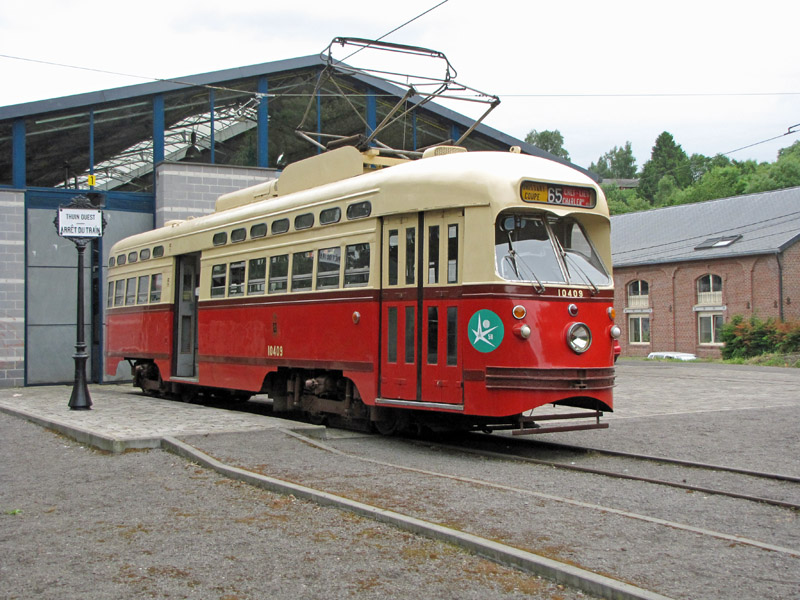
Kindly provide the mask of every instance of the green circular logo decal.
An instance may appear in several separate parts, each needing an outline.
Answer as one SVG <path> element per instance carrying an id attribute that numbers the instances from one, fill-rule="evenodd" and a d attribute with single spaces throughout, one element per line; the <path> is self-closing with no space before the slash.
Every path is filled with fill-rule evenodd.
<path id="1" fill-rule="evenodd" d="M 499 316 L 491 310 L 485 309 L 476 312 L 471 318 L 468 325 L 469 331 L 468 337 L 471 344 L 474 348 L 480 352 L 485 353 L 491 352 L 497 348 L 503 340 L 504 334 L 504 326 Z"/>

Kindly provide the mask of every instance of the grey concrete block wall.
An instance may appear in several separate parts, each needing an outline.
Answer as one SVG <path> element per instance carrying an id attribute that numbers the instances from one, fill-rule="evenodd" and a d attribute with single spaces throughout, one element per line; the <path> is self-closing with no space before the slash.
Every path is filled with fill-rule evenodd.
<path id="1" fill-rule="evenodd" d="M 25 282 L 24 194 L 21 190 L 0 191 L 0 213 L 3 217 L 0 221 L 0 387 L 12 387 L 24 385 L 24 350 L 25 318 L 24 312 Z"/>
<path id="2" fill-rule="evenodd" d="M 201 216 L 213 212 L 216 200 L 220 195 L 252 186 L 277 177 L 277 171 L 273 169 L 192 163 L 161 163 L 156 169 L 156 227 L 160 227 L 170 220 Z"/>

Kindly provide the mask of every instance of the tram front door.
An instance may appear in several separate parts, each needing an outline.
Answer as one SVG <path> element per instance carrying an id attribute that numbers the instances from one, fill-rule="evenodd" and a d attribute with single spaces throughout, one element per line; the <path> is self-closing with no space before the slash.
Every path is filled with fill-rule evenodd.
<path id="1" fill-rule="evenodd" d="M 453 211 L 436 211 L 384 218 L 383 227 L 383 259 L 381 299 L 382 322 L 380 396 L 385 399 L 452 404 L 463 404 L 462 369 L 458 343 L 459 319 L 459 302 L 461 287 L 461 258 L 463 254 L 463 213 L 460 209 Z"/>

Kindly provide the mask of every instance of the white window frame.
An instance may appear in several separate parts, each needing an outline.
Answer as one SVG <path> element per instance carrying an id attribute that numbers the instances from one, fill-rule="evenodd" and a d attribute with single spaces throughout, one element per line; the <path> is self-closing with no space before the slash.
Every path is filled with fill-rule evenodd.
<path id="1" fill-rule="evenodd" d="M 715 326 L 715 320 L 719 317 L 719 334 L 721 338 L 721 329 L 725 321 L 723 312 L 717 311 L 697 311 L 697 334 L 698 344 L 702 346 L 722 346 L 723 342 L 719 339 L 717 339 L 717 329 Z M 702 325 L 701 324 L 704 319 L 711 319 L 710 326 L 711 341 L 703 341 Z"/>
<path id="2" fill-rule="evenodd" d="M 628 313 L 628 343 L 632 345 L 650 345 L 652 338 L 651 319 L 649 313 Z M 642 331 L 643 333 L 642 323 L 645 319 L 648 323 L 647 328 L 647 340 L 634 340 L 634 332 L 638 332 L 640 338 L 642 338 Z M 633 327 L 633 321 L 638 321 L 638 329 Z"/>

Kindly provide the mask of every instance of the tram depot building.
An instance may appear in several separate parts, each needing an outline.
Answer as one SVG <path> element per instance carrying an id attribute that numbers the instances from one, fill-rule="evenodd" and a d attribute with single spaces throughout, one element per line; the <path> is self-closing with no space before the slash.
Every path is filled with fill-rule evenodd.
<path id="1" fill-rule="evenodd" d="M 403 96 L 403 90 L 380 78 L 345 72 L 322 79 L 326 63 L 319 54 L 186 77 L 4 107 L 0 107 L 0 299 L 0 387 L 61 383 L 73 381 L 77 320 L 77 261 L 74 243 L 58 236 L 53 222 L 59 207 L 88 192 L 99 192 L 106 223 L 103 238 L 93 241 L 85 261 L 85 339 L 87 343 L 89 381 L 130 380 L 130 369 L 122 362 L 116 376 L 104 375 L 103 361 L 106 276 L 110 248 L 119 239 L 161 226 L 170 221 L 211 214 L 218 196 L 276 178 L 285 165 L 311 156 L 321 151 L 295 133 L 299 123 L 309 121 L 316 131 L 348 136 L 373 131 Z M 429 101 L 381 132 L 380 142 L 390 147 L 415 151 L 459 139 L 474 126 L 475 120 Z M 480 123 L 461 144 L 470 150 L 505 150 L 518 145 L 524 153 L 567 162 Z"/>
<path id="2" fill-rule="evenodd" d="M 319 54 L 180 78 L 22 104 L 0 108 L 0 326 L 0 387 L 72 382 L 76 333 L 77 260 L 73 242 L 59 236 L 53 223 L 59 207 L 90 191 L 99 192 L 107 224 L 102 238 L 92 242 L 85 261 L 85 334 L 89 355 L 89 380 L 97 382 L 131 379 L 124 362 L 115 376 L 104 375 L 103 363 L 106 273 L 111 245 L 130 235 L 162 226 L 169 221 L 212 213 L 218 196 L 277 177 L 285 165 L 320 152 L 294 132 L 302 120 L 316 121 L 317 130 L 348 136 L 376 129 L 402 95 L 402 90 L 379 78 L 339 73 L 317 89 L 325 63 Z M 718 325 L 735 314 L 798 319 L 800 272 L 796 209 L 800 188 L 615 217 L 612 221 L 617 320 L 622 329 L 623 355 L 645 355 L 652 351 L 674 350 L 718 356 Z M 381 141 L 391 147 L 416 150 L 458 139 L 474 125 L 474 120 L 430 101 L 387 129 Z M 567 162 L 480 123 L 462 144 L 470 150 L 506 150 L 519 145 L 521 152 Z"/>

